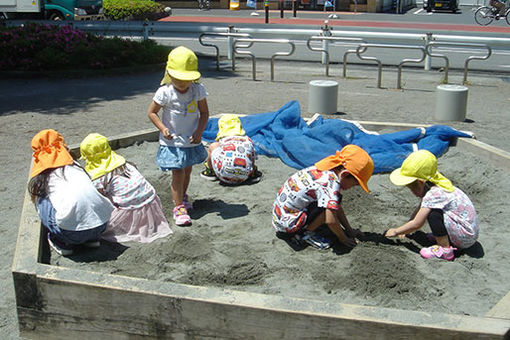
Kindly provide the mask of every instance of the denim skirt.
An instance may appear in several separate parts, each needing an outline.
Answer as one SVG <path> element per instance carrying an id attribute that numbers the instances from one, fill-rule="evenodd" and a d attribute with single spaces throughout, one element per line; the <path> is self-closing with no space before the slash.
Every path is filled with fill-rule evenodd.
<path id="1" fill-rule="evenodd" d="M 203 144 L 192 147 L 176 147 L 160 145 L 156 157 L 155 162 L 162 171 L 182 169 L 191 166 L 202 163 L 207 159 L 208 154 Z"/>

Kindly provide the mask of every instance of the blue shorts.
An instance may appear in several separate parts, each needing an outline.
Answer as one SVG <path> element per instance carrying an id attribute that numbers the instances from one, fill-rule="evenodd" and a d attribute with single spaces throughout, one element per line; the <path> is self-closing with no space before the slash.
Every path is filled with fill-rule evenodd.
<path id="1" fill-rule="evenodd" d="M 101 225 L 87 230 L 77 231 L 67 230 L 59 228 L 56 223 L 55 214 L 55 210 L 51 202 L 47 196 L 43 198 L 37 198 L 37 210 L 42 223 L 48 231 L 52 240 L 60 246 L 78 245 L 86 242 L 99 240 L 101 233 L 106 229 L 107 223 Z"/>
<path id="2" fill-rule="evenodd" d="M 156 157 L 155 162 L 162 171 L 182 169 L 191 166 L 202 163 L 207 159 L 208 153 L 204 146 L 201 144 L 196 146 L 187 148 L 166 146 L 160 145 Z"/>

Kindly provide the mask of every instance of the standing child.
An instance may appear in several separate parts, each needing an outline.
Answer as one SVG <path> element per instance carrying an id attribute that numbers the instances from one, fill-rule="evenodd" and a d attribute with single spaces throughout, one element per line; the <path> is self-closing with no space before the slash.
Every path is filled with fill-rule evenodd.
<path id="1" fill-rule="evenodd" d="M 233 185 L 247 182 L 254 183 L 260 181 L 262 174 L 257 169 L 255 165 L 256 154 L 254 145 L 250 138 L 246 136 L 240 120 L 238 116 L 233 114 L 224 114 L 218 121 L 218 131 L 216 141 L 210 144 L 208 150 L 208 157 L 205 164 L 205 169 L 201 173 L 201 177 L 210 180 L 215 180 L 219 179 L 222 183 Z"/>
<path id="2" fill-rule="evenodd" d="M 171 194 L 175 205 L 173 212 L 173 216 L 177 225 L 181 226 L 192 224 L 188 211 L 192 206 L 188 199 L 187 192 L 193 165 L 204 162 L 207 157 L 207 152 L 201 142 L 201 137 L 208 121 L 209 111 L 206 99 L 207 94 L 204 86 L 196 81 L 202 76 L 197 70 L 198 62 L 196 55 L 186 47 L 180 46 L 171 51 L 168 57 L 165 75 L 162 81 L 162 86 L 158 89 L 148 110 L 148 117 L 160 131 L 159 146 L 156 158 L 156 163 L 162 171 L 172 170 Z M 161 119 L 157 113 L 162 109 Z"/>
<path id="3" fill-rule="evenodd" d="M 395 185 L 402 186 L 406 185 L 416 197 L 422 198 L 420 204 L 415 210 L 410 221 L 397 228 L 389 229 L 384 236 L 391 237 L 398 236 L 402 237 L 419 229 L 428 221 L 433 234 L 428 236 L 438 244 L 420 250 L 421 256 L 427 259 L 438 258 L 450 261 L 454 260 L 454 247 L 467 248 L 474 244 L 478 238 L 479 228 L 478 218 L 473 204 L 467 195 L 459 189 L 453 186 L 451 182 L 437 170 L 437 158 L 427 150 L 419 150 L 410 154 L 403 163 L 401 168 L 395 170 L 390 174 L 390 179 Z"/>
<path id="4" fill-rule="evenodd" d="M 373 173 L 374 165 L 372 160 L 366 151 L 355 145 L 347 145 L 341 151 L 318 162 L 313 166 L 300 170 L 289 178 L 278 192 L 276 199 L 273 205 L 273 218 L 272 223 L 279 236 L 290 234 L 298 235 L 303 240 L 315 247 L 321 249 L 329 249 L 329 241 L 320 237 L 313 232 L 324 223 L 334 233 L 340 242 L 349 247 L 354 247 L 357 243 L 355 238 L 363 235 L 360 231 L 351 227 L 341 205 L 341 190 L 347 190 L 359 184 L 368 194 L 369 190 L 367 183 Z"/>
<path id="5" fill-rule="evenodd" d="M 91 133 L 80 144 L 81 157 L 86 161 L 85 169 L 90 176 L 96 188 L 112 202 L 115 207 L 102 238 L 112 242 L 120 242 L 137 241 L 143 243 L 149 243 L 156 239 L 169 235 L 173 233 L 162 211 L 161 202 L 153 187 L 143 176 L 133 164 L 128 162 L 121 156 L 114 152 L 111 148 L 106 137 L 96 133 Z"/>
<path id="6" fill-rule="evenodd" d="M 59 254 L 65 256 L 73 255 L 75 245 L 83 245 L 89 247 L 99 247 L 100 234 L 105 230 L 107 223 L 114 208 L 110 202 L 96 190 L 85 170 L 77 163 L 73 159 L 69 152 L 61 134 L 54 130 L 49 129 L 41 131 L 34 136 L 31 143 L 33 151 L 33 165 L 28 186 L 28 190 L 31 195 L 42 222 L 48 231 L 48 244 Z"/>

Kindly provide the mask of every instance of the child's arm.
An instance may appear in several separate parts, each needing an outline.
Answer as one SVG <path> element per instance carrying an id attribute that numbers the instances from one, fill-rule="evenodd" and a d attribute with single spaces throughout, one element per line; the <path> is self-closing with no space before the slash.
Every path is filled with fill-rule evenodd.
<path id="1" fill-rule="evenodd" d="M 352 238 L 359 237 L 363 236 L 363 233 L 358 229 L 353 229 L 348 221 L 342 206 L 339 206 L 337 213 L 338 219 L 341 224 L 344 228 L 348 236 Z"/>
<path id="2" fill-rule="evenodd" d="M 197 128 L 193 134 L 190 138 L 190 143 L 194 144 L 198 144 L 201 143 L 201 139 L 203 131 L 204 131 L 208 121 L 209 117 L 209 111 L 207 101 L 205 98 L 199 101 L 198 102 L 198 107 L 200 114 L 199 122 Z"/>
<path id="3" fill-rule="evenodd" d="M 397 228 L 392 228 L 388 230 L 385 234 L 386 237 L 405 236 L 403 235 L 409 234 L 421 228 L 424 224 L 430 212 L 431 208 L 420 208 L 414 217 L 414 218 L 409 221 L 401 226 Z"/>
<path id="4" fill-rule="evenodd" d="M 325 222 L 331 231 L 336 235 L 340 242 L 349 247 L 354 247 L 357 243 L 355 239 L 347 236 L 344 232 L 341 226 L 339 218 L 337 215 L 337 211 L 330 209 L 325 209 Z"/>
<path id="5" fill-rule="evenodd" d="M 152 101 L 148 109 L 148 117 L 163 135 L 166 139 L 172 139 L 169 129 L 164 125 L 159 117 L 158 113 L 160 110 L 162 106 L 153 101 Z"/>

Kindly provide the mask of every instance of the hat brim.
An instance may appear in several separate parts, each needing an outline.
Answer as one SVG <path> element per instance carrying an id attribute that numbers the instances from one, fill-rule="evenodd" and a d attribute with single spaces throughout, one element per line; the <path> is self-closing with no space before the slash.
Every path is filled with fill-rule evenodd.
<path id="1" fill-rule="evenodd" d="M 172 77 L 179 80 L 186 81 L 193 81 L 198 80 L 201 76 L 200 72 L 196 71 L 179 71 L 171 69 L 167 69 L 168 74 Z"/>
<path id="2" fill-rule="evenodd" d="M 415 177 L 405 176 L 401 174 L 401 168 L 400 168 L 393 170 L 390 176 L 390 181 L 394 184 L 398 186 L 404 186 L 409 184 L 417 180 L 419 178 Z"/>
<path id="3" fill-rule="evenodd" d="M 371 191 L 368 188 L 368 187 L 367 183 L 363 182 L 359 177 L 354 174 L 350 172 L 349 172 L 352 176 L 356 178 L 359 184 L 365 192 L 369 193 Z"/>

